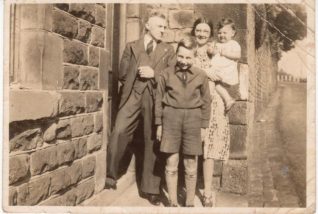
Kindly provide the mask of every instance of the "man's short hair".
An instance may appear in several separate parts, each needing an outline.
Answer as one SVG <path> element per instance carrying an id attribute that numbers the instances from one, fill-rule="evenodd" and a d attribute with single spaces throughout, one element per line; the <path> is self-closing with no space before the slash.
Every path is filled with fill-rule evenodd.
<path id="1" fill-rule="evenodd" d="M 197 46 L 195 38 L 192 36 L 186 36 L 182 38 L 178 43 L 176 52 L 178 52 L 179 48 L 182 47 L 183 47 L 187 49 L 192 50 L 196 49 Z"/>
<path id="2" fill-rule="evenodd" d="M 154 10 L 150 12 L 146 20 L 146 22 L 152 17 L 159 17 L 165 19 L 166 19 L 166 17 L 162 12 L 155 10 Z"/>

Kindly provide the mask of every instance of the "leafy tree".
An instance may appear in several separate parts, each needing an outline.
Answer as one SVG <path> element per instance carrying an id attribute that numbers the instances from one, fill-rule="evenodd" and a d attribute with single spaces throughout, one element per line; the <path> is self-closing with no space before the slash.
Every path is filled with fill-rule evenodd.
<path id="1" fill-rule="evenodd" d="M 270 24 L 268 24 L 268 28 L 271 34 L 273 34 L 272 38 L 276 41 L 278 45 L 280 50 L 284 51 L 288 51 L 295 47 L 295 40 L 301 40 L 305 38 L 307 33 L 307 27 L 306 23 L 307 17 L 305 6 L 301 4 L 273 4 L 271 5 L 266 5 L 267 11 L 267 18 Z"/>

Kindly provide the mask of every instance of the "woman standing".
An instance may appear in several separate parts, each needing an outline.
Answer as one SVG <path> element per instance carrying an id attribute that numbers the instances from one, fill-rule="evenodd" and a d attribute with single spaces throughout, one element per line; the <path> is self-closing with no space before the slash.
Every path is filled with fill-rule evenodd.
<path id="1" fill-rule="evenodd" d="M 206 71 L 208 76 L 211 81 L 209 81 L 209 86 L 212 99 L 211 108 L 211 115 L 208 130 L 204 141 L 203 152 L 203 166 L 204 188 L 204 194 L 203 205 L 206 207 L 212 207 L 212 185 L 214 166 L 214 160 L 227 160 L 229 156 L 230 141 L 229 122 L 228 116 L 225 113 L 225 106 L 223 100 L 215 89 L 214 81 L 223 81 L 211 68 L 211 56 L 208 55 L 208 51 L 212 46 L 213 24 L 207 19 L 203 17 L 197 19 L 194 23 L 191 34 L 195 37 L 198 44 L 196 58 L 196 66 Z"/>

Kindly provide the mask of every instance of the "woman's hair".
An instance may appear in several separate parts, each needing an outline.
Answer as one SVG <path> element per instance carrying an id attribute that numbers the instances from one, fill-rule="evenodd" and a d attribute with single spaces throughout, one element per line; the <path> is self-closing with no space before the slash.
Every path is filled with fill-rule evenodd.
<path id="1" fill-rule="evenodd" d="M 186 36 L 182 38 L 178 43 L 176 52 L 178 52 L 179 48 L 182 47 L 186 48 L 187 49 L 192 50 L 196 49 L 196 41 L 194 37 L 190 36 Z"/>
<path id="2" fill-rule="evenodd" d="M 219 30 L 225 26 L 228 25 L 235 31 L 236 31 L 236 29 L 235 24 L 233 20 L 228 18 L 223 18 L 222 20 L 218 22 L 217 27 L 218 31 Z"/>
<path id="3" fill-rule="evenodd" d="M 208 19 L 204 17 L 201 17 L 197 19 L 194 23 L 191 31 L 191 35 L 194 36 L 195 36 L 195 30 L 197 26 L 198 25 L 202 23 L 203 23 L 207 24 L 210 28 L 211 32 L 210 30 L 210 37 L 214 36 L 213 35 L 213 23 Z"/>

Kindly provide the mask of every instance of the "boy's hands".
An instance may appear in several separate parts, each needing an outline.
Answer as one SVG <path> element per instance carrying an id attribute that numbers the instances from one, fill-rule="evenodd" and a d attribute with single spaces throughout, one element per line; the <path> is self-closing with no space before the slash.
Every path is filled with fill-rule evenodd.
<path id="1" fill-rule="evenodd" d="M 203 142 L 205 138 L 206 132 L 206 128 L 201 128 L 201 141 Z"/>
<path id="2" fill-rule="evenodd" d="M 158 125 L 157 128 L 156 137 L 158 141 L 161 141 L 162 135 L 162 125 Z"/>

